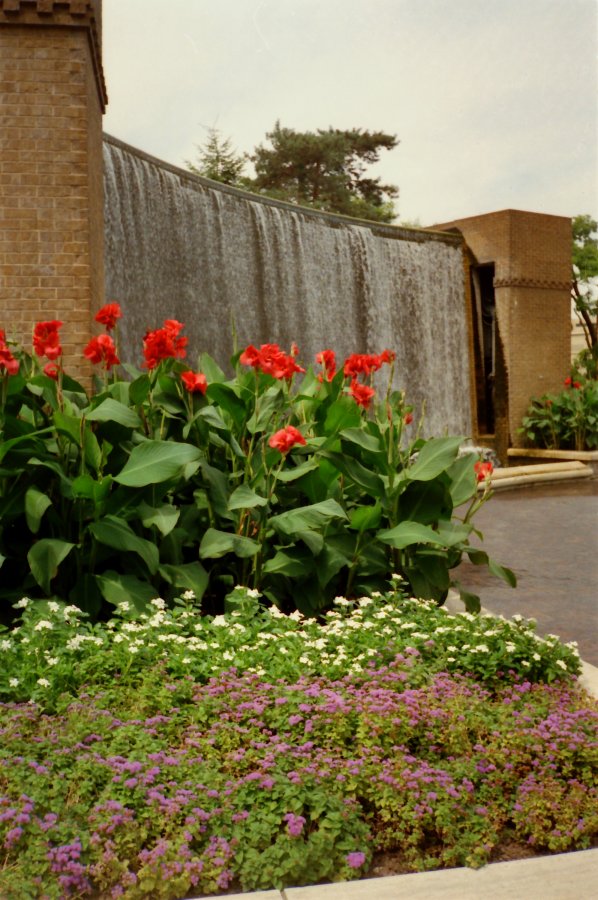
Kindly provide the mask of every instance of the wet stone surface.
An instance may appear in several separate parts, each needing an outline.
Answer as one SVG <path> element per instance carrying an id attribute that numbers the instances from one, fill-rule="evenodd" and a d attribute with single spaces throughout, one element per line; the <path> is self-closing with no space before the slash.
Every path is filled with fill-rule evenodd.
<path id="1" fill-rule="evenodd" d="M 527 618 L 536 618 L 538 634 L 556 633 L 564 641 L 578 641 L 581 658 L 598 667 L 598 480 L 524 488 L 496 493 L 476 515 L 474 524 L 484 533 L 483 547 L 492 559 L 514 570 L 519 584 L 514 590 L 481 568 L 464 562 L 457 571 L 457 577 L 465 588 L 479 594 L 483 605 L 491 612 L 509 617 L 518 613 Z"/>

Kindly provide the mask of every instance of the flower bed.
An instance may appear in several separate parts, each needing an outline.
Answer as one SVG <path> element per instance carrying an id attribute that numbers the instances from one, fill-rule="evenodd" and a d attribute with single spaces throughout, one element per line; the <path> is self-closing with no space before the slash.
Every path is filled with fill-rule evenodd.
<path id="1" fill-rule="evenodd" d="M 139 619 L 125 603 L 111 622 L 90 624 L 76 607 L 21 601 L 22 623 L 2 636 L 4 670 L 0 677 L 0 795 L 1 880 L 3 896 L 173 898 L 221 891 L 232 885 L 248 890 L 359 877 L 369 872 L 374 852 L 400 849 L 410 870 L 484 864 L 506 837 L 555 852 L 589 846 L 598 832 L 595 774 L 598 707 L 575 683 L 580 664 L 575 647 L 536 635 L 532 623 L 469 615 L 453 616 L 433 603 L 405 598 L 396 581 L 392 592 L 351 602 L 339 597 L 322 623 L 264 608 L 253 591 L 238 588 L 228 597 L 230 614 L 200 618 L 188 594 L 169 611 L 160 599 Z"/>

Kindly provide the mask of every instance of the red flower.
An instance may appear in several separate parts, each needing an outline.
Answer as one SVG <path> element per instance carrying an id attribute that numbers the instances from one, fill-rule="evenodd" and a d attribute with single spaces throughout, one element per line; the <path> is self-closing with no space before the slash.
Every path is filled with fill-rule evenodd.
<path id="1" fill-rule="evenodd" d="M 581 387 L 581 383 L 578 381 L 573 381 L 571 377 L 567 377 L 564 382 L 565 386 L 573 388 L 578 389 Z"/>
<path id="2" fill-rule="evenodd" d="M 41 357 L 45 356 L 51 360 L 57 359 L 62 353 L 58 331 L 63 324 L 61 321 L 51 320 L 52 321 L 41 322 L 35 325 L 33 336 L 33 345 L 35 353 Z"/>
<path id="3" fill-rule="evenodd" d="M 278 379 L 291 379 L 294 373 L 304 373 L 305 369 L 297 365 L 292 355 L 286 355 L 277 344 L 262 344 L 259 351 L 252 345 L 248 346 L 239 358 L 240 364 L 250 366 Z"/>
<path id="4" fill-rule="evenodd" d="M 207 386 L 207 381 L 206 376 L 202 373 L 195 373 L 189 370 L 181 373 L 181 379 L 187 391 L 191 393 L 200 393 L 205 396 Z"/>
<path id="5" fill-rule="evenodd" d="M 344 366 L 344 372 L 345 376 L 354 378 L 359 374 L 369 375 L 373 372 L 379 370 L 383 364 L 392 362 L 396 356 L 391 350 L 384 350 L 381 354 L 377 355 L 363 354 L 352 354 L 346 360 Z"/>
<path id="6" fill-rule="evenodd" d="M 295 444 L 306 445 L 306 440 L 298 429 L 293 426 L 288 426 L 274 433 L 268 442 L 270 447 L 279 450 L 282 454 L 286 454 Z"/>
<path id="7" fill-rule="evenodd" d="M 54 380 L 57 380 L 60 371 L 60 367 L 56 363 L 48 362 L 43 369 L 44 374 Z"/>
<path id="8" fill-rule="evenodd" d="M 113 330 L 118 319 L 122 318 L 122 311 L 120 305 L 117 303 L 110 303 L 103 306 L 95 316 L 95 321 L 104 325 L 108 331 Z"/>
<path id="9" fill-rule="evenodd" d="M 145 358 L 145 366 L 150 369 L 155 368 L 161 360 L 168 358 L 184 358 L 186 354 L 185 348 L 188 342 L 187 337 L 177 337 L 185 325 L 175 320 L 164 320 L 162 328 L 146 333 L 143 342 L 143 350 Z"/>
<path id="10" fill-rule="evenodd" d="M 93 338 L 88 343 L 84 351 L 84 356 L 94 364 L 102 364 L 105 369 L 109 371 L 114 365 L 118 365 L 120 361 L 117 355 L 113 339 L 107 334 L 103 334 Z"/>
<path id="11" fill-rule="evenodd" d="M 350 386 L 350 392 L 357 404 L 361 406 L 365 409 L 369 408 L 371 401 L 375 394 L 375 390 L 372 388 L 361 384 L 355 379 L 353 379 Z"/>
<path id="12" fill-rule="evenodd" d="M 330 349 L 326 349 L 316 355 L 316 362 L 324 366 L 326 374 L 326 381 L 332 381 L 336 373 L 336 357 L 334 351 Z"/>
<path id="13" fill-rule="evenodd" d="M 474 470 L 476 474 L 478 483 L 487 480 L 493 472 L 493 466 L 491 462 L 478 461 L 474 465 Z"/>
<path id="14" fill-rule="evenodd" d="M 404 415 L 403 421 L 405 425 L 410 425 L 413 421 L 413 417 L 412 413 L 408 413 Z"/>
<path id="15" fill-rule="evenodd" d="M 19 362 L 13 355 L 6 343 L 6 339 L 4 330 L 0 329 L 0 370 L 5 370 L 10 375 L 14 375 L 18 373 L 19 369 Z"/>

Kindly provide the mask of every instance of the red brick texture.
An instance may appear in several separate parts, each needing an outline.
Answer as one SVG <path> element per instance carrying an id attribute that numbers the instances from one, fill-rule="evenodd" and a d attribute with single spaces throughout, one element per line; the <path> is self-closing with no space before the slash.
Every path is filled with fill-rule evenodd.
<path id="1" fill-rule="evenodd" d="M 62 333 L 65 366 L 70 373 L 84 377 L 88 372 L 80 351 L 89 338 L 92 313 L 103 301 L 103 204 L 101 119 L 105 101 L 103 81 L 98 79 L 97 40 L 92 39 L 93 6 L 88 3 L 59 3 L 0 0 L 0 327 L 30 348 L 33 325 L 40 320 L 57 319 L 64 321 Z"/>

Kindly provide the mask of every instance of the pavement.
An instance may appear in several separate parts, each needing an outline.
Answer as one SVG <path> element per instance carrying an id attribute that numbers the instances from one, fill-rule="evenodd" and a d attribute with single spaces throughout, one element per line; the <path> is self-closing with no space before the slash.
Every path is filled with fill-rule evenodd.
<path id="1" fill-rule="evenodd" d="M 517 572 L 519 586 L 513 590 L 481 568 L 464 562 L 457 573 L 464 587 L 479 594 L 486 610 L 509 617 L 516 613 L 537 620 L 538 634 L 557 634 L 565 641 L 577 641 L 584 662 L 582 684 L 598 699 L 598 480 L 565 481 L 548 484 L 541 482 L 509 491 L 498 491 L 475 517 L 475 524 L 484 535 L 482 546 L 492 558 Z M 305 900 L 523 900 L 590 900 L 598 896 L 598 848 L 576 852 L 498 863 L 477 870 L 461 868 L 266 891 L 226 896 L 231 900 Z"/>

